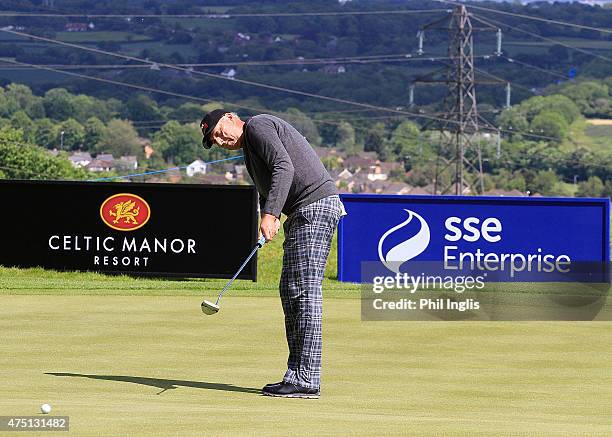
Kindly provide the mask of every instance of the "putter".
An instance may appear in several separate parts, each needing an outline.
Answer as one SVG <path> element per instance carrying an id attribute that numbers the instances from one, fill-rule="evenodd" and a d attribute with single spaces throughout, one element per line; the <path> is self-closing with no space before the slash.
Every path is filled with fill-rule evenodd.
<path id="1" fill-rule="evenodd" d="M 210 301 L 204 300 L 201 305 L 202 312 L 207 315 L 211 315 L 217 313 L 220 309 L 219 303 L 221 298 L 223 294 L 230 286 L 246 265 L 257 251 L 260 248 L 265 244 L 265 237 L 262 235 L 259 239 L 256 245 L 243 263 L 235 274 L 224 288 L 223 288 L 214 304 Z"/>

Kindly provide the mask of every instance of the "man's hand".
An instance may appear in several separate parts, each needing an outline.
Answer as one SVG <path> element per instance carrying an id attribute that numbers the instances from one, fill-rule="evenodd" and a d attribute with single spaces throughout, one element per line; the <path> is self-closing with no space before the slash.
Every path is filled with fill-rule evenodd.
<path id="1" fill-rule="evenodd" d="M 280 220 L 273 215 L 269 214 L 264 214 L 262 218 L 260 228 L 261 233 L 265 237 L 266 241 L 271 241 L 278 232 L 280 227 Z"/>

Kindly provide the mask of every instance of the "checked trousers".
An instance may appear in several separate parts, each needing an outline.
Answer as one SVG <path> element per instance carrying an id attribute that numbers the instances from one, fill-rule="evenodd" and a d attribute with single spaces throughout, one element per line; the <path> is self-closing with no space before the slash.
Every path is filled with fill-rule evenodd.
<path id="1" fill-rule="evenodd" d="M 288 216 L 284 224 L 285 240 L 283 244 L 284 253 L 282 271 L 279 288 L 285 319 L 286 336 L 289 352 L 287 367 L 283 380 L 303 387 L 319 389 L 320 385 L 322 346 L 322 282 L 333 235 L 340 218 L 345 212 L 338 195 L 333 195 L 301 207 Z"/>

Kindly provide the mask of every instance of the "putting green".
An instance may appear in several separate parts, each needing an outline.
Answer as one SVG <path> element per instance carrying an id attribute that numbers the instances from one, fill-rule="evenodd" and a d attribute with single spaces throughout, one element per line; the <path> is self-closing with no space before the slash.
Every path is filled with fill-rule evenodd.
<path id="1" fill-rule="evenodd" d="M 261 397 L 259 387 L 281 378 L 286 357 L 282 313 L 278 297 L 226 297 L 217 316 L 203 316 L 198 296 L 96 296 L 0 295 L 2 352 L 0 359 L 3 381 L 0 391 L 1 415 L 37 415 L 41 404 L 51 403 L 54 415 L 70 415 L 71 435 L 285 435 L 495 435 L 612 435 L 612 324 L 608 322 L 360 322 L 359 299 L 326 299 L 324 314 L 324 370 L 321 400 L 304 400 Z"/>

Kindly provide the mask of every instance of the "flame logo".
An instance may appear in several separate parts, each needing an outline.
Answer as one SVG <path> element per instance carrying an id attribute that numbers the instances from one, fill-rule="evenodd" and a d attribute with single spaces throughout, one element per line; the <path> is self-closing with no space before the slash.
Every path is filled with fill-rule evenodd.
<path id="1" fill-rule="evenodd" d="M 418 214 L 407 209 L 403 209 L 408 213 L 408 219 L 398 225 L 393 227 L 384 233 L 379 241 L 378 248 L 379 257 L 382 263 L 390 270 L 396 273 L 400 273 L 400 268 L 403 263 L 414 258 L 422 253 L 428 247 L 430 240 L 430 230 L 426 221 Z M 414 236 L 390 249 L 384 257 L 382 249 L 384 241 L 388 236 L 406 226 L 412 221 L 415 216 L 419 221 L 421 226 L 419 232 Z"/>

